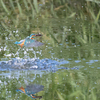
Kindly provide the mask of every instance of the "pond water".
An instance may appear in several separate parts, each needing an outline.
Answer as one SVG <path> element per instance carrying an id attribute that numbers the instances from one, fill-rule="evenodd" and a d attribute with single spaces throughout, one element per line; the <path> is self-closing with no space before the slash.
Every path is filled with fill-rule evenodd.
<path id="1" fill-rule="evenodd" d="M 100 56 L 99 58 L 100 52 L 100 39 L 99 32 L 100 34 L 99 23 L 100 19 L 99 18 L 100 14 L 98 12 L 93 13 L 93 7 L 97 7 L 94 9 L 97 11 L 99 5 L 95 2 L 91 3 L 92 2 L 80 1 L 80 0 L 76 2 L 65 0 L 60 1 L 60 0 L 54 2 L 47 0 L 40 0 L 26 1 L 28 0 L 18 1 L 9 0 L 5 1 L 1 1 L 0 7 L 2 5 L 2 14 L 1 18 L 2 20 L 0 24 L 1 27 L 0 32 L 0 100 L 31 100 L 34 98 L 44 100 L 100 100 L 100 77 L 99 79 L 100 73 Z M 13 44 L 17 41 L 24 39 L 32 33 L 39 33 L 43 35 L 40 37 L 35 37 L 34 39 L 45 44 L 38 47 L 27 47 L 23 46 L 22 49 L 19 45 Z M 91 6 L 91 11 L 86 9 Z M 32 90 L 30 86 L 34 86 Z M 20 89 L 17 93 L 17 89 Z M 93 16 L 94 13 L 95 19 Z M 27 91 L 27 87 L 29 88 Z"/>

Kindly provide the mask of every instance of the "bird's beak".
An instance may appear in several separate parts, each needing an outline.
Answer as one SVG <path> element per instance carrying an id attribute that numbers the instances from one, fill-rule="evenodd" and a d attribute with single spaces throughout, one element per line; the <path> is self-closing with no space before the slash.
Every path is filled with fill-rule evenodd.
<path id="1" fill-rule="evenodd" d="M 40 33 L 38 34 L 33 35 L 29 38 L 31 39 L 34 39 L 34 36 L 42 36 Z"/>
<path id="2" fill-rule="evenodd" d="M 39 34 L 35 34 L 35 36 L 42 36 L 40 33 Z"/>

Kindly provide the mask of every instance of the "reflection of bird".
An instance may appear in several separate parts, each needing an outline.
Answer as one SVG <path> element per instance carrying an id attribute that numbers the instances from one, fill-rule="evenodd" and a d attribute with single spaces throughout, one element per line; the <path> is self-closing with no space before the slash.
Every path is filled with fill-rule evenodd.
<path id="1" fill-rule="evenodd" d="M 35 40 L 34 39 L 35 36 L 43 36 L 40 34 L 31 34 L 31 35 L 20 41 L 19 42 L 17 41 L 14 43 L 20 45 L 21 47 L 25 46 L 26 47 L 37 47 L 43 45 L 44 43 L 39 42 Z"/>
<path id="2" fill-rule="evenodd" d="M 38 96 L 34 95 L 36 93 L 43 90 L 44 86 L 35 84 L 33 85 L 34 84 L 26 86 L 26 88 L 24 88 L 22 87 L 16 90 L 18 92 L 19 91 L 23 93 L 24 93 L 29 96 L 33 99 L 40 98 L 38 99 L 42 98 L 42 96 Z"/>

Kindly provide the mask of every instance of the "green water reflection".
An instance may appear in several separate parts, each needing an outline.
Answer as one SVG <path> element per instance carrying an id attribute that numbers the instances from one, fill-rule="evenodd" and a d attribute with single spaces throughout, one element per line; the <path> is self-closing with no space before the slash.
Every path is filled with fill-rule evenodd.
<path id="1" fill-rule="evenodd" d="M 89 70 L 60 70 L 55 73 L 50 72 L 34 71 L 20 71 L 14 72 L 16 71 L 6 72 L 1 72 L 0 74 L 1 82 L 1 88 L 0 93 L 1 91 L 0 97 L 5 98 L 4 100 L 9 100 L 13 99 L 18 100 L 16 99 L 23 100 L 21 99 L 31 100 L 31 98 L 26 95 L 21 93 L 17 93 L 16 90 L 18 88 L 22 86 L 25 87 L 27 83 L 28 84 L 40 84 L 44 86 L 44 91 L 37 93 L 38 97 L 40 95 L 43 97 L 42 100 L 54 100 L 52 99 L 58 100 L 60 98 L 61 100 L 61 98 L 65 100 L 67 99 L 69 100 L 73 99 L 74 100 L 78 99 L 79 100 L 81 99 L 82 100 L 86 99 L 87 100 L 91 98 L 92 100 L 93 94 L 95 99 L 97 95 L 99 99 L 99 85 L 100 80 L 98 74 L 99 76 L 99 72 L 96 68 L 94 72 L 93 70 L 95 69 L 90 68 L 90 72 Z"/>

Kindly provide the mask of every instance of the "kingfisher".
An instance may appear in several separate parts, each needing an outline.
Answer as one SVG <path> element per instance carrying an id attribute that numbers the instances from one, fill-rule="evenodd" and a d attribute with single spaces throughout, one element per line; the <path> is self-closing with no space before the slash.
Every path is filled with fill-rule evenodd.
<path id="1" fill-rule="evenodd" d="M 38 96 L 34 95 L 34 94 L 43 90 L 44 88 L 44 86 L 43 85 L 39 85 L 35 84 L 34 85 L 32 84 L 27 86 L 25 87 L 27 88 L 24 88 L 22 87 L 16 90 L 18 92 L 19 91 L 26 94 L 27 95 L 33 99 L 39 98 L 40 100 L 42 97 L 43 96 Z"/>
<path id="2" fill-rule="evenodd" d="M 43 45 L 44 43 L 39 42 L 35 40 L 34 41 L 34 37 L 39 36 L 43 36 L 40 34 L 31 34 L 31 35 L 20 41 L 19 42 L 17 41 L 14 43 L 20 45 L 22 49 L 23 46 L 28 47 L 37 47 Z"/>

